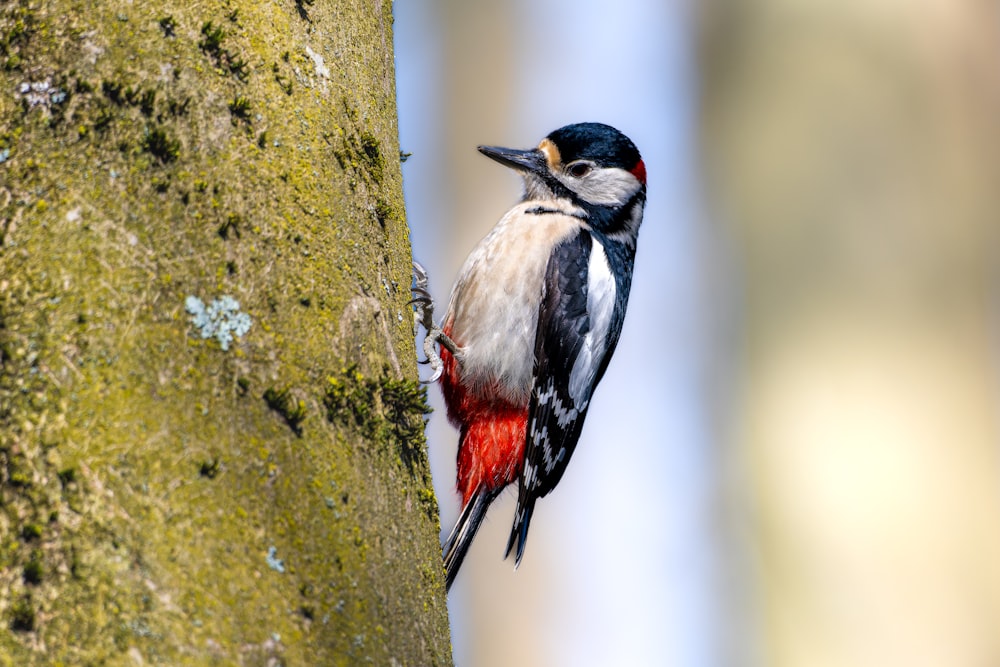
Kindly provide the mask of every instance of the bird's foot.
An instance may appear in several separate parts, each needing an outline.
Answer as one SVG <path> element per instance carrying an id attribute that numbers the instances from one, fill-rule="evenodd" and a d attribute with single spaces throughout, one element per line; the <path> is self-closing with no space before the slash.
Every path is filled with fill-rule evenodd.
<path id="1" fill-rule="evenodd" d="M 440 344 L 454 354 L 457 354 L 457 346 L 434 321 L 433 316 L 434 303 L 428 288 L 429 280 L 427 272 L 422 265 L 414 260 L 413 265 L 413 285 L 410 290 L 414 297 L 408 302 L 414 306 L 415 329 L 422 326 L 426 332 L 423 344 L 423 350 L 427 360 L 421 362 L 429 364 L 432 370 L 432 376 L 423 383 L 429 384 L 438 380 L 443 372 L 443 362 L 435 347 Z"/>

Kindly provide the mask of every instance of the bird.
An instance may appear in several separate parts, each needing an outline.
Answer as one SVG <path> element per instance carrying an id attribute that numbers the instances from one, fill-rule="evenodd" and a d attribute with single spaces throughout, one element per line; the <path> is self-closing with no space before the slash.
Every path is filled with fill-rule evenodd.
<path id="1" fill-rule="evenodd" d="M 441 326 L 435 324 L 426 270 L 415 261 L 413 295 L 416 320 L 427 330 L 423 350 L 434 371 L 428 382 L 439 381 L 450 421 L 459 431 L 456 486 L 462 501 L 461 514 L 443 546 L 446 586 L 449 590 L 492 501 L 508 486 L 517 482 L 517 506 L 504 558 L 514 553 L 515 568 L 521 563 L 535 504 L 558 484 L 577 445 L 592 398 L 619 341 L 631 286 L 637 240 L 646 200 L 646 166 L 635 144 L 619 130 L 598 122 L 569 124 L 548 134 L 535 148 L 525 150 L 479 145 L 478 152 L 521 174 L 524 194 L 469 254 L 455 282 Z"/>

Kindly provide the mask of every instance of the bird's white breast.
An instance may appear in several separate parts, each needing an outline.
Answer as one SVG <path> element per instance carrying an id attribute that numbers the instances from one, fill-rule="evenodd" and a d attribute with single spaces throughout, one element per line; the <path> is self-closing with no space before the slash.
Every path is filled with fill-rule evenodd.
<path id="1" fill-rule="evenodd" d="M 566 213 L 529 214 L 525 212 L 540 205 L 539 201 L 526 201 L 511 209 L 469 255 L 453 290 L 446 320 L 452 338 L 462 349 L 462 378 L 465 385 L 484 396 L 499 389 L 506 400 L 519 405 L 527 405 L 531 388 L 538 312 L 546 266 L 553 247 L 580 229 L 583 221 L 571 215 L 572 209 L 566 209 Z M 552 208 L 552 202 L 545 202 L 545 208 Z"/>

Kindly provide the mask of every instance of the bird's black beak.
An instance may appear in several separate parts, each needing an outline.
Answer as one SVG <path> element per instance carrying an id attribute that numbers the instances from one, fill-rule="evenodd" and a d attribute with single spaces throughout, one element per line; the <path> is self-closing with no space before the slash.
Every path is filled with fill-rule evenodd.
<path id="1" fill-rule="evenodd" d="M 549 168 L 545 154 L 540 149 L 523 150 L 489 146 L 479 146 L 478 149 L 481 153 L 505 166 L 520 172 L 544 173 Z"/>

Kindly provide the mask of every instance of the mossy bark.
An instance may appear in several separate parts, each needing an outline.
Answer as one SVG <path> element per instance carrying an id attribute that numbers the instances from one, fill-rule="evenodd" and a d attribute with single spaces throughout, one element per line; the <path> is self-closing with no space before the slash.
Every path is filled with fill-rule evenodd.
<path id="1" fill-rule="evenodd" d="M 402 201 L 395 114 L 390 3 L 377 1 L 173 2 L 168 10 L 124 0 L 98 2 L 8 2 L 0 6 L 0 661 L 0 665 L 168 664 L 423 665 L 451 663 L 436 510 L 423 450 L 424 394 L 416 382 L 409 296 L 410 255 Z"/>

